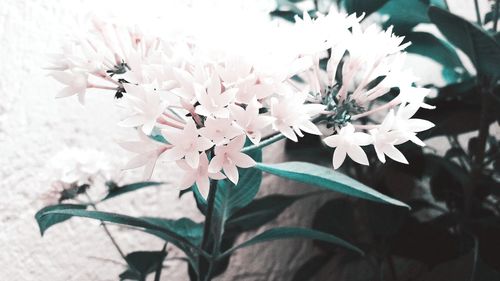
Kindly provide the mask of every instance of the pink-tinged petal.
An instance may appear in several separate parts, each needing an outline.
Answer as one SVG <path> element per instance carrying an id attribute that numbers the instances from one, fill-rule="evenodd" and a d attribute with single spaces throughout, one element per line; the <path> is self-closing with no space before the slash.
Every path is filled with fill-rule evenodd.
<path id="1" fill-rule="evenodd" d="M 411 119 L 407 121 L 406 120 L 406 125 L 408 128 L 409 129 L 414 132 L 419 132 L 427 130 L 435 126 L 435 124 L 427 120 L 421 119 Z"/>
<path id="2" fill-rule="evenodd" d="M 196 149 L 199 151 L 205 151 L 209 149 L 213 146 L 213 144 L 208 138 L 201 136 L 203 137 L 198 137 L 196 140 Z"/>
<path id="3" fill-rule="evenodd" d="M 389 145 L 385 147 L 384 152 L 387 156 L 396 161 L 405 164 L 409 164 L 407 159 L 405 157 L 398 149 L 391 145 Z"/>
<path id="4" fill-rule="evenodd" d="M 308 120 L 303 122 L 302 122 L 300 126 L 300 129 L 308 133 L 318 135 L 322 135 L 322 134 L 315 124 Z"/>
<path id="5" fill-rule="evenodd" d="M 184 189 L 191 187 L 195 182 L 197 177 L 197 174 L 193 172 L 185 172 L 181 180 L 178 184 L 179 184 L 179 188 Z"/>
<path id="6" fill-rule="evenodd" d="M 334 135 L 327 137 L 323 139 L 323 142 L 328 146 L 334 148 L 340 145 L 342 141 L 342 137 L 338 135 Z"/>
<path id="7" fill-rule="evenodd" d="M 237 166 L 243 168 L 248 168 L 252 167 L 256 165 L 256 163 L 251 157 L 244 153 L 233 153 L 235 154 L 231 154 L 231 159 L 234 163 Z"/>
<path id="8" fill-rule="evenodd" d="M 119 122 L 118 125 L 124 127 L 136 127 L 142 125 L 146 121 L 144 117 L 144 116 L 139 115 L 135 115 L 131 117 L 129 117 Z"/>
<path id="9" fill-rule="evenodd" d="M 276 128 L 286 137 L 291 140 L 295 142 L 298 142 L 298 139 L 295 133 L 291 127 L 285 125 L 281 125 Z"/>
<path id="10" fill-rule="evenodd" d="M 195 113 L 196 113 L 203 116 L 207 116 L 207 117 L 211 115 L 211 112 L 206 108 L 202 105 L 197 105 L 195 109 Z"/>
<path id="11" fill-rule="evenodd" d="M 219 172 L 215 173 L 209 173 L 209 177 L 216 180 L 222 180 L 226 178 L 226 177 L 223 173 Z"/>
<path id="12" fill-rule="evenodd" d="M 64 87 L 61 91 L 57 93 L 55 97 L 57 98 L 61 98 L 71 96 L 77 93 L 76 92 L 72 87 Z"/>
<path id="13" fill-rule="evenodd" d="M 70 85 L 72 82 L 75 76 L 67 72 L 55 71 L 53 72 L 51 72 L 50 75 L 51 76 L 59 82 L 63 84 Z"/>
<path id="14" fill-rule="evenodd" d="M 235 165 L 226 161 L 223 165 L 223 170 L 228 179 L 234 183 L 235 185 L 237 184 L 239 179 L 239 175 L 238 170 Z"/>
<path id="15" fill-rule="evenodd" d="M 229 151 L 239 151 L 244 147 L 245 139 L 246 141 L 246 136 L 244 135 L 240 135 L 235 138 L 226 146 Z"/>
<path id="16" fill-rule="evenodd" d="M 145 181 L 150 179 L 153 173 L 156 163 L 157 158 L 151 159 L 146 165 L 143 172 L 142 179 L 145 180 Z"/>
<path id="17" fill-rule="evenodd" d="M 199 175 L 196 180 L 196 183 L 199 191 L 201 195 L 202 195 L 204 199 L 207 199 L 209 191 L 210 185 L 210 181 L 208 177 L 209 176 L 203 175 L 201 176 Z"/>
<path id="18" fill-rule="evenodd" d="M 345 159 L 346 155 L 346 150 L 344 146 L 339 146 L 339 147 L 335 149 L 333 156 L 333 165 L 334 169 L 338 169 L 341 166 Z"/>
<path id="19" fill-rule="evenodd" d="M 383 131 L 389 131 L 392 127 L 393 125 L 395 120 L 395 116 L 394 111 L 392 108 L 388 113 L 384 119 L 384 120 L 380 126 L 380 130 Z"/>
<path id="20" fill-rule="evenodd" d="M 156 124 L 157 123 L 153 120 L 149 120 L 143 124 L 142 129 L 143 132 L 148 135 L 152 132 Z"/>
<path id="21" fill-rule="evenodd" d="M 209 166 L 208 164 L 208 169 L 209 173 L 215 173 L 219 172 L 222 168 L 222 167 L 224 160 L 225 160 L 224 155 L 215 155 L 211 160 Z"/>
<path id="22" fill-rule="evenodd" d="M 368 159 L 366 154 L 363 149 L 359 146 L 355 145 L 349 145 L 351 146 L 347 149 L 347 153 L 351 159 L 360 164 L 367 165 L 369 165 Z"/>
<path id="23" fill-rule="evenodd" d="M 405 136 L 407 137 L 407 138 L 414 143 L 418 145 L 423 147 L 427 145 L 415 135 L 417 134 L 409 134 Z"/>
<path id="24" fill-rule="evenodd" d="M 374 145 L 375 151 L 378 158 L 380 162 L 385 163 L 386 161 L 385 155 L 383 151 L 384 146 L 382 146 Z"/>
<path id="25" fill-rule="evenodd" d="M 78 95 L 78 100 L 80 104 L 84 105 L 85 103 L 85 90 L 83 90 L 79 92 Z"/>
<path id="26" fill-rule="evenodd" d="M 373 140 L 372 136 L 368 134 L 360 132 L 359 132 L 352 134 L 352 140 L 351 138 L 352 143 L 357 145 L 359 146 L 363 146 L 371 144 Z"/>
<path id="27" fill-rule="evenodd" d="M 138 168 L 143 166 L 150 160 L 153 155 L 154 158 L 154 155 L 146 154 L 140 154 L 132 158 L 127 162 L 123 168 L 124 169 L 133 169 Z"/>
<path id="28" fill-rule="evenodd" d="M 186 161 L 187 164 L 194 169 L 198 168 L 199 164 L 200 156 L 198 151 L 191 151 L 187 153 L 186 153 L 185 157 Z"/>
<path id="29" fill-rule="evenodd" d="M 180 148 L 176 146 L 173 147 L 167 150 L 163 153 L 163 157 L 168 160 L 171 161 L 179 160 L 180 159 L 185 156 L 185 151 Z"/>

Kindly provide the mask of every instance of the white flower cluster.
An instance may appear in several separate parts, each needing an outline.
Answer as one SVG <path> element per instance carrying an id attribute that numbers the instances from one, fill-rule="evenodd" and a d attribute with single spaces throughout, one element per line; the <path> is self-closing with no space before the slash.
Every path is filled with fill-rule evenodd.
<path id="1" fill-rule="evenodd" d="M 272 130 L 295 142 L 306 133 L 325 136 L 324 142 L 335 149 L 333 160 L 334 169 L 340 167 L 346 156 L 361 164 L 368 165 L 368 160 L 362 146 L 373 145 L 380 161 L 385 162 L 386 156 L 403 163 L 408 163 L 403 155 L 395 146 L 408 141 L 424 146 L 415 134 L 434 126 L 429 121 L 411 118 L 420 107 L 431 108 L 423 102 L 429 90 L 414 86 L 415 78 L 411 72 L 402 69 L 405 56 L 403 38 L 394 36 L 390 30 L 382 31 L 373 25 L 363 30 L 359 18 L 332 11 L 313 19 L 306 13 L 292 25 L 269 22 L 265 24 L 249 23 L 237 27 L 240 32 L 224 32 L 229 26 L 173 38 L 146 35 L 137 29 L 97 22 L 91 36 L 79 40 L 64 49 L 64 53 L 55 57 L 52 76 L 66 86 L 57 97 L 77 95 L 82 104 L 87 90 L 93 88 L 112 91 L 129 114 L 120 122 L 120 126 L 138 128 L 140 140 L 121 143 L 124 148 L 137 154 L 128 164 L 127 168 L 146 166 L 145 177 L 150 177 L 158 157 L 175 162 L 185 173 L 180 187 L 189 187 L 195 183 L 203 194 L 207 193 L 210 178 L 215 179 L 227 178 L 234 183 L 238 182 L 238 168 L 247 168 L 255 165 L 254 160 L 242 152 L 247 139 L 257 146 L 264 141 L 263 134 Z"/>

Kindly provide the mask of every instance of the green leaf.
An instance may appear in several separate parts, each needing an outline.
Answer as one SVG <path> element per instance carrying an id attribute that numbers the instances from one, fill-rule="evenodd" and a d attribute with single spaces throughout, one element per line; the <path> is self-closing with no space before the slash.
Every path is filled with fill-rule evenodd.
<path id="1" fill-rule="evenodd" d="M 385 195 L 341 173 L 334 171 L 333 169 L 305 162 L 283 162 L 285 163 L 273 164 L 269 164 L 257 163 L 256 168 L 268 173 L 299 182 L 315 185 L 324 189 L 332 191 L 336 191 L 344 194 L 377 202 L 405 207 L 409 208 L 409 206 L 402 202 Z"/>
<path id="2" fill-rule="evenodd" d="M 237 250 L 238 249 L 254 245 L 260 243 L 277 240 L 298 238 L 302 238 L 318 240 L 327 242 L 339 245 L 359 253 L 359 254 L 364 255 L 362 250 L 339 238 L 333 235 L 318 231 L 310 229 L 305 228 L 285 227 L 279 227 L 267 230 L 246 241 L 241 244 L 230 249 L 222 254 L 224 256 L 228 255 Z"/>
<path id="3" fill-rule="evenodd" d="M 293 196 L 285 195 L 276 195 L 270 195 L 255 200 L 247 206 L 234 214 L 226 223 L 226 231 L 233 233 L 239 233 L 255 229 L 260 227 L 276 218 L 279 215 L 292 204 L 298 200 L 304 198 L 310 194 Z"/>
<path id="4" fill-rule="evenodd" d="M 386 29 L 390 26 L 394 26 L 394 32 L 399 35 L 403 35 L 409 32 L 415 26 L 420 23 L 428 23 L 427 10 L 430 4 L 420 0 L 391 0 L 385 4 L 379 11 L 380 14 L 389 16 L 388 20 L 383 24 L 383 28 Z"/>
<path id="5" fill-rule="evenodd" d="M 45 231 L 49 228 L 54 225 L 65 221 L 71 218 L 73 215 L 61 214 L 55 214 L 51 216 L 43 216 L 47 212 L 61 210 L 73 209 L 78 210 L 86 209 L 87 205 L 73 204 L 57 204 L 59 205 L 48 206 L 41 209 L 35 214 L 35 218 L 37 221 L 42 236 L 44 235 Z"/>
<path id="6" fill-rule="evenodd" d="M 454 48 L 450 44 L 443 40 L 439 39 L 432 34 L 425 32 L 412 32 L 404 36 L 406 40 L 411 41 L 411 45 L 406 48 L 406 51 L 423 56 L 429 57 L 431 59 L 440 64 L 446 69 L 452 73 L 456 73 L 458 70 L 465 71 L 463 65 Z"/>
<path id="7" fill-rule="evenodd" d="M 126 225 L 136 227 L 145 232 L 152 234 L 172 243 L 182 249 L 195 250 L 199 251 L 199 247 L 177 232 L 176 230 L 170 229 L 158 222 L 149 218 L 138 218 L 114 213 L 95 211 L 90 211 L 79 209 L 69 206 L 69 208 L 60 208 L 49 210 L 42 210 L 37 213 L 37 220 L 42 233 L 56 223 L 50 223 L 56 220 L 60 220 L 61 216 L 66 219 L 73 217 L 83 217 L 108 222 Z M 191 253 L 185 253 L 189 255 Z"/>
<path id="8" fill-rule="evenodd" d="M 246 169 L 242 169 L 238 168 L 239 174 L 239 180 L 237 185 L 235 185 L 228 180 L 223 180 L 219 181 L 214 206 L 216 212 L 224 222 L 238 210 L 248 205 L 255 197 L 260 187 L 262 179 L 262 171 L 250 168 Z M 262 151 L 258 149 L 247 153 L 251 157 L 257 162 L 262 161 Z"/>
<path id="9" fill-rule="evenodd" d="M 197 223 L 188 218 L 183 218 L 172 220 L 174 219 L 169 219 L 153 217 L 142 217 L 142 219 L 154 224 L 173 231 L 178 235 L 183 237 L 187 239 L 195 245 L 200 245 L 202 237 L 203 229 L 203 223 Z"/>
<path id="10" fill-rule="evenodd" d="M 123 194 L 147 187 L 153 186 L 157 186 L 165 183 L 159 182 L 139 182 L 137 183 L 129 184 L 121 186 L 115 186 L 108 184 L 109 190 L 108 194 L 100 201 L 104 201 L 115 197 Z"/>
<path id="11" fill-rule="evenodd" d="M 364 0 L 343 0 L 343 4 L 348 14 L 357 13 L 357 15 L 359 15 L 366 12 L 366 16 L 367 16 L 374 12 L 383 6 L 389 0 L 372 0 L 368 1 Z"/>
<path id="12" fill-rule="evenodd" d="M 430 7 L 428 13 L 431 20 L 449 41 L 464 52 L 471 60 L 475 67 L 478 73 L 494 77 L 500 74 L 500 46 L 490 34 L 480 27 L 474 24 L 469 22 L 465 19 L 437 7 Z"/>
<path id="13" fill-rule="evenodd" d="M 151 273 L 155 272 L 159 266 L 161 266 L 167 254 L 165 248 L 161 251 L 138 251 L 130 253 L 124 258 L 129 266 L 130 267 L 119 276 L 122 280 L 126 279 L 139 280 L 144 280 Z"/>

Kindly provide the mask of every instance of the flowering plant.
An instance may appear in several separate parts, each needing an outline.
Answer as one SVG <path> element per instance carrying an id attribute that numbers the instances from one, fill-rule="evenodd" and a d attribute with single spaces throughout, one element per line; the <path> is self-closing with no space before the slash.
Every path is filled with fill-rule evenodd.
<path id="1" fill-rule="evenodd" d="M 234 245 L 234 238 L 242 232 L 261 226 L 279 214 L 263 215 L 259 209 L 267 198 L 254 200 L 261 183 L 262 172 L 372 201 L 406 207 L 404 203 L 384 195 L 353 179 L 336 171 L 348 157 L 360 165 L 370 165 L 365 150 L 372 145 L 380 162 L 386 162 L 386 157 L 408 165 L 407 160 L 397 146 L 409 141 L 420 146 L 425 146 L 416 133 L 432 128 L 434 123 L 413 117 L 420 108 L 433 109 L 423 101 L 431 90 L 415 86 L 416 78 L 410 70 L 404 69 L 405 49 L 410 43 L 402 44 L 403 38 L 393 35 L 391 27 L 385 31 L 374 25 L 364 28 L 360 25 L 361 16 L 343 14 L 332 8 L 326 15 L 318 13 L 312 17 L 307 13 L 296 17 L 293 25 L 272 22 L 235 24 L 238 31 L 230 36 L 211 31 L 211 26 L 202 32 L 188 32 L 171 38 L 143 33 L 138 29 L 95 20 L 90 34 L 67 45 L 62 54 L 54 56 L 51 76 L 66 86 L 56 95 L 60 97 L 77 96 L 82 105 L 91 92 L 110 93 L 125 113 L 119 126 L 135 128 L 139 139 L 120 142 L 120 146 L 136 155 L 125 165 L 125 169 L 144 167 L 144 181 L 150 178 L 158 160 L 174 162 L 182 172 L 182 179 L 175 184 L 184 192 L 193 192 L 199 209 L 206 216 L 203 224 L 186 219 L 138 218 L 112 213 L 86 210 L 89 205 L 96 207 L 93 201 L 82 204 L 60 204 L 43 208 L 36 216 L 42 232 L 51 226 L 74 216 L 84 217 L 136 227 L 175 245 L 185 253 L 192 279 L 207 280 L 222 272 L 229 256 L 238 249 L 271 240 L 302 237 L 338 244 L 355 251 L 361 250 L 336 236 L 307 228 L 281 227 L 267 230 L 239 245 Z M 332 160 L 333 169 L 304 162 L 262 163 L 262 148 L 286 138 L 297 143 L 305 133 L 321 136 L 325 145 L 334 149 Z M 158 279 L 166 252 L 163 248 L 147 266 L 139 266 L 122 253 L 129 267 L 122 277 L 143 280 L 147 274 L 155 271 Z M 146 182 L 123 186 L 108 181 L 109 192 L 102 200 L 157 183 Z M 82 186 L 75 177 L 74 186 Z"/>

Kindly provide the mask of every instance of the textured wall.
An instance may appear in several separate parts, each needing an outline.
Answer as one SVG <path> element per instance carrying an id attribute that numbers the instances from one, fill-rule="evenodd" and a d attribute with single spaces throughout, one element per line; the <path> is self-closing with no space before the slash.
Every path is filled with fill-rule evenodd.
<path id="1" fill-rule="evenodd" d="M 78 280 L 115 280 L 123 268 L 120 264 L 120 258 L 96 222 L 76 219 L 49 230 L 44 238 L 40 237 L 33 215 L 42 205 L 40 197 L 48 188 L 45 162 L 63 146 L 95 147 L 118 155 L 117 161 L 123 160 L 124 152 L 113 143 L 115 139 L 126 134 L 115 126 L 117 121 L 116 109 L 110 106 L 110 97 L 93 95 L 88 100 L 86 108 L 79 105 L 75 99 L 56 100 L 52 98 L 61 85 L 46 77 L 41 67 L 47 64 L 46 54 L 57 50 L 69 32 L 78 27 L 75 17 L 85 15 L 88 11 L 108 10 L 112 7 L 131 7 L 130 3 L 122 1 L 83 1 L 2 0 L 0 4 L 0 188 L 0 280 L 26 280 L 55 281 Z M 231 268 L 221 280 L 289 280 L 294 267 L 312 254 L 310 242 L 296 241 L 284 241 L 242 250 L 232 259 Z M 197 220 L 201 219 L 190 196 L 177 200 L 177 190 L 171 186 L 140 191 L 134 196 L 124 196 L 101 208 L 132 215 L 143 215 L 172 217 L 188 216 Z M 112 226 L 112 231 L 116 234 L 118 242 L 128 251 L 143 249 L 160 249 L 162 244 L 157 238 Z M 308 225 L 315 206 L 326 198 L 309 198 L 293 207 L 278 219 L 280 225 Z M 286 192 L 295 193 L 311 190 L 279 180 L 266 178 L 262 193 Z M 186 264 L 170 261 L 163 280 L 185 280 Z M 170 176 L 175 177 L 176 170 L 162 165 L 155 177 L 168 181 Z M 277 143 L 267 161 L 278 161 L 283 158 L 282 146 Z M 151 11 L 160 12 L 170 6 L 163 1 L 149 1 Z M 452 4 L 472 12 L 471 6 L 459 4 L 466 1 L 457 1 Z M 125 176 L 131 179 L 137 178 L 138 173 L 130 173 Z M 140 6 L 136 0 L 136 9 L 144 12 L 145 6 Z M 266 8 L 272 0 L 259 2 Z M 172 251 L 171 256 L 177 256 L 178 252 Z M 161 9 L 156 5 L 161 2 Z"/>

